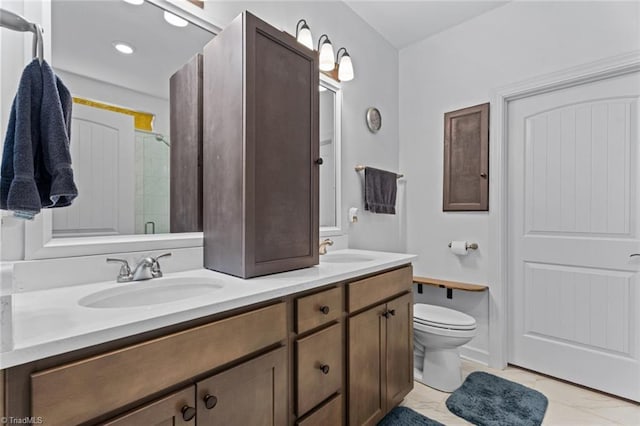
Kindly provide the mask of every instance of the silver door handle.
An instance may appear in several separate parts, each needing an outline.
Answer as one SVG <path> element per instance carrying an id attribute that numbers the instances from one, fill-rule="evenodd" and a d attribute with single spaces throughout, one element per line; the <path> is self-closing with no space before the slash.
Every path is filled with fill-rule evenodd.
<path id="1" fill-rule="evenodd" d="M 629 256 L 631 257 L 640 256 L 640 253 L 634 253 Z"/>

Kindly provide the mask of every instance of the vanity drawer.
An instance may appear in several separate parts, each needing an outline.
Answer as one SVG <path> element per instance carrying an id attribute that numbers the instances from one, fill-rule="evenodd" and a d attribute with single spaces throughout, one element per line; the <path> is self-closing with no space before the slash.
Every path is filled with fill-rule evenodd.
<path id="1" fill-rule="evenodd" d="M 285 302 L 270 306 L 231 317 L 97 356 L 31 374 L 31 398 L 32 416 L 43 416 L 49 424 L 71 425 L 82 423 L 143 398 L 281 341 L 287 338 Z"/>
<path id="2" fill-rule="evenodd" d="M 347 284 L 348 300 L 348 310 L 350 313 L 372 305 L 398 294 L 411 290 L 413 282 L 412 266 L 410 265 L 404 267 Z"/>
<path id="3" fill-rule="evenodd" d="M 343 309 L 343 303 L 342 288 L 338 287 L 318 293 L 296 299 L 296 333 L 302 333 L 337 319 L 340 317 Z"/>
<path id="4" fill-rule="evenodd" d="M 343 408 L 342 395 L 338 394 L 304 419 L 296 422 L 296 426 L 337 426 L 343 424 Z"/>
<path id="5" fill-rule="evenodd" d="M 343 375 L 342 324 L 340 323 L 296 341 L 297 392 L 297 414 L 302 415 L 340 389 L 342 385 Z"/>

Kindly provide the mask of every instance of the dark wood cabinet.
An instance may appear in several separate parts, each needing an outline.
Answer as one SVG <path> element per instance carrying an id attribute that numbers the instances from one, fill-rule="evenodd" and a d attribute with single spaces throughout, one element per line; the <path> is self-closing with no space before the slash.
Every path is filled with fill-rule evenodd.
<path id="1" fill-rule="evenodd" d="M 290 35 L 278 30 L 247 12 L 237 18 L 204 48 L 204 124 L 203 128 L 204 192 L 203 196 L 204 264 L 207 268 L 245 278 L 312 266 L 318 263 L 319 217 L 319 198 L 318 69 L 316 53 L 301 45 Z"/>
<path id="2" fill-rule="evenodd" d="M 386 402 L 388 409 L 398 405 L 413 387 L 413 298 L 411 292 L 387 303 L 387 309 L 390 315 L 386 320 Z"/>
<path id="3" fill-rule="evenodd" d="M 197 422 L 199 426 L 255 425 L 274 426 L 287 424 L 287 357 L 286 348 L 278 349 L 197 383 Z"/>
<path id="4" fill-rule="evenodd" d="M 189 387 L 147 404 L 115 419 L 103 423 L 103 426 L 138 426 L 143 425 L 166 426 L 182 426 L 195 425 L 196 406 L 195 405 L 195 386 L 189 386 Z"/>
<path id="5" fill-rule="evenodd" d="M 411 267 L 400 269 L 349 284 L 350 304 L 358 306 L 353 296 L 377 289 L 381 298 L 390 296 L 380 284 L 393 281 L 397 291 L 404 291 L 404 294 L 355 314 L 348 319 L 348 411 L 349 425 L 374 425 L 406 396 L 413 387 L 413 297 L 409 290 L 411 286 Z"/>
<path id="6" fill-rule="evenodd" d="M 444 146 L 443 211 L 488 211 L 489 175 L 489 103 L 479 105 L 445 113 L 444 124 Z"/>
<path id="7" fill-rule="evenodd" d="M 202 232 L 202 116 L 203 112 L 202 93 L 202 84 L 203 80 L 202 67 L 203 57 L 199 53 L 173 75 L 170 79 L 170 186 L 170 232 Z"/>
<path id="8" fill-rule="evenodd" d="M 382 304 L 349 318 L 348 333 L 348 372 L 349 394 L 348 405 L 350 425 L 374 425 L 384 416 L 385 404 L 385 333 L 385 319 L 382 315 L 386 309 L 386 305 Z"/>

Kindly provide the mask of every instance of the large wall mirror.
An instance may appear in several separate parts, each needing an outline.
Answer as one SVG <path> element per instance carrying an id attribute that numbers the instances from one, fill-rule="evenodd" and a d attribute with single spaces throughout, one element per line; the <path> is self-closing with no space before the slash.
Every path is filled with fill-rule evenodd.
<path id="1" fill-rule="evenodd" d="M 26 227 L 25 258 L 32 259 L 198 246 L 202 244 L 201 232 L 170 234 L 169 162 L 171 145 L 181 143 L 170 139 L 169 79 L 174 73 L 201 51 L 219 30 L 198 16 L 187 13 L 167 0 L 148 0 L 137 6 L 124 1 L 99 0 L 93 1 L 58 0 L 45 4 L 51 8 L 51 64 L 74 96 L 71 145 L 75 176 L 80 195 L 70 208 L 46 210 Z M 322 77 L 320 89 L 320 150 L 325 163 L 321 168 L 320 186 L 321 236 L 341 234 L 340 201 L 340 135 L 341 91 L 338 83 Z"/>
<path id="2" fill-rule="evenodd" d="M 341 164 L 341 119 L 342 93 L 340 87 L 332 80 L 320 74 L 319 114 L 320 150 L 320 157 L 324 159 L 320 170 L 320 200 L 319 204 L 320 208 L 319 220 L 321 236 L 341 235 L 341 180 L 340 176 Z"/>

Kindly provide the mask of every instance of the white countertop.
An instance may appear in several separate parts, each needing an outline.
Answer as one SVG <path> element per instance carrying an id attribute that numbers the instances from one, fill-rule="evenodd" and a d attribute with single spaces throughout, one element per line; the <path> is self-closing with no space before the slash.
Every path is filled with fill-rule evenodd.
<path id="1" fill-rule="evenodd" d="M 10 326 L 3 325 L 2 332 L 13 331 L 13 346 L 0 352 L 0 370 L 9 367 L 122 338 L 183 322 L 338 282 L 409 263 L 417 257 L 413 255 L 348 249 L 329 252 L 332 256 L 347 255 L 365 256 L 374 259 L 360 262 L 330 263 L 323 262 L 313 267 L 244 280 L 205 269 L 169 274 L 164 277 L 185 277 L 214 279 L 224 284 L 223 288 L 205 295 L 171 302 L 132 308 L 89 308 L 77 304 L 80 299 L 95 292 L 119 286 L 136 286 L 136 282 L 119 284 L 112 281 L 19 293 L 10 296 L 12 305 L 11 318 L 3 318 L 3 321 L 10 321 Z"/>

